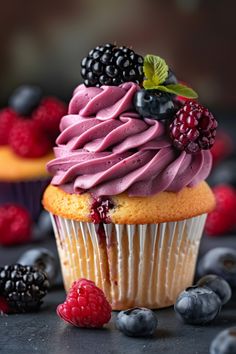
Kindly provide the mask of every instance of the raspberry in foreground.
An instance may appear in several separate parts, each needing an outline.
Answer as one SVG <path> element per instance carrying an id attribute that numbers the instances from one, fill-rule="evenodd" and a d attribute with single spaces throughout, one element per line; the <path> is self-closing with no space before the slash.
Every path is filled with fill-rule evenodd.
<path id="1" fill-rule="evenodd" d="M 51 143 L 49 139 L 40 128 L 37 123 L 31 120 L 20 120 L 12 127 L 11 132 L 9 139 L 9 144 L 15 153 L 16 154 L 22 157 L 26 157 L 31 158 L 41 157 L 47 154 L 51 148 Z"/>
<path id="2" fill-rule="evenodd" d="M 111 317 L 111 307 L 106 298 L 102 290 L 97 287 L 94 282 L 86 279 L 79 279 L 78 281 L 74 282 L 67 296 L 66 301 L 62 304 L 58 305 L 57 310 L 57 314 L 65 321 L 73 325 L 78 327 L 97 328 L 101 327 L 109 321 Z"/>
<path id="3" fill-rule="evenodd" d="M 13 204 L 5 204 L 0 206 L 0 245 L 9 246 L 17 244 L 21 244 L 30 241 L 31 237 L 31 233 L 32 223 L 30 216 L 27 210 L 19 205 Z"/>
<path id="4" fill-rule="evenodd" d="M 8 108 L 7 108 L 0 111 L 0 145 L 7 145 L 10 133 L 11 130 L 14 124 L 17 120 L 17 115 L 12 109 Z"/>
<path id="5" fill-rule="evenodd" d="M 65 104 L 59 100 L 53 97 L 48 97 L 44 99 L 43 99 L 38 108 L 34 111 L 32 116 L 34 121 L 35 121 L 39 124 L 40 128 L 48 134 L 53 138 L 56 138 L 59 132 L 59 126 L 61 118 L 67 113 L 67 108 Z"/>
<path id="6" fill-rule="evenodd" d="M 235 219 L 236 195 L 234 190 L 231 186 L 223 185 L 218 185 L 212 189 L 214 193 L 216 200 L 216 206 L 214 210 L 210 213 L 209 213 L 207 218 L 205 230 L 208 235 L 218 235 L 230 232 L 233 227 L 235 223 Z"/>
<path id="7" fill-rule="evenodd" d="M 42 299 L 46 294 L 49 287 L 49 283 L 45 274 L 35 268 L 28 266 L 23 266 L 19 264 L 14 265 L 7 265 L 4 267 L 0 268 L 0 293 L 2 297 L 6 300 L 9 307 L 13 312 L 21 313 L 24 312 L 30 312 L 38 310 L 42 303 Z"/>
<path id="8" fill-rule="evenodd" d="M 177 149 L 186 151 L 188 153 L 195 153 L 201 150 L 206 150 L 210 149 L 213 145 L 215 141 L 216 131 L 218 124 L 210 111 L 194 101 L 190 100 L 185 102 L 185 105 L 177 112 L 174 120 L 170 125 L 170 136 L 173 142 L 173 144 Z"/>

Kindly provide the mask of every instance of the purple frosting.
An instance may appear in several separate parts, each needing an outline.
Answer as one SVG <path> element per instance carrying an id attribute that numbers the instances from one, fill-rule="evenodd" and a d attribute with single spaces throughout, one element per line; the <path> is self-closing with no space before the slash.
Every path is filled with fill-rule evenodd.
<path id="1" fill-rule="evenodd" d="M 62 118 L 60 126 L 61 133 L 56 141 L 58 146 L 54 149 L 56 158 L 47 164 L 48 171 L 54 176 L 51 183 L 56 186 L 60 186 L 70 193 L 79 193 L 88 191 L 97 197 L 104 195 L 116 195 L 126 191 L 129 196 L 144 196 L 153 195 L 162 191 L 172 191 L 176 192 L 187 186 L 191 187 L 197 184 L 208 176 L 212 163 L 212 158 L 209 150 L 204 150 L 194 154 L 188 154 L 184 151 L 180 152 L 173 147 L 166 133 L 164 123 L 148 118 L 143 119 L 135 112 L 132 104 L 134 95 L 140 88 L 135 84 L 130 82 L 118 86 L 86 87 L 80 84 L 76 89 L 70 103 L 68 115 Z"/>

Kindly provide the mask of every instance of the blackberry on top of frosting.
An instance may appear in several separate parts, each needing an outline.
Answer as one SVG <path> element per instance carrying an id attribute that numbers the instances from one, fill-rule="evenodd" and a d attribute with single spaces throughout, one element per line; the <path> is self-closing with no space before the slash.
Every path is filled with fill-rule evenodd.
<path id="1" fill-rule="evenodd" d="M 81 74 L 84 80 L 84 84 L 87 86 L 95 86 L 99 87 L 103 85 L 107 85 L 116 86 L 125 82 L 133 82 L 141 84 L 144 78 L 143 71 L 143 57 L 137 54 L 131 49 L 124 46 L 118 47 L 112 44 L 105 44 L 107 45 L 97 47 L 89 52 L 88 56 L 83 59 L 81 63 Z"/>
<path id="2" fill-rule="evenodd" d="M 207 150 L 211 148 L 215 140 L 217 122 L 211 113 L 206 109 L 194 101 L 198 96 L 196 92 L 182 83 L 179 83 L 174 73 L 168 66 L 164 59 L 158 56 L 148 54 L 144 58 L 136 53 L 131 49 L 124 47 L 120 47 L 110 44 L 97 47 L 89 52 L 88 56 L 83 59 L 81 63 L 81 74 L 84 79 L 84 83 L 85 87 L 116 86 L 120 86 L 126 82 L 133 82 L 138 84 L 138 88 L 134 94 L 133 99 L 133 107 L 143 119 L 148 118 L 160 121 L 166 121 L 166 133 L 175 149 L 192 154 L 202 150 Z M 184 101 L 179 105 L 181 101 L 175 100 L 180 96 Z"/>

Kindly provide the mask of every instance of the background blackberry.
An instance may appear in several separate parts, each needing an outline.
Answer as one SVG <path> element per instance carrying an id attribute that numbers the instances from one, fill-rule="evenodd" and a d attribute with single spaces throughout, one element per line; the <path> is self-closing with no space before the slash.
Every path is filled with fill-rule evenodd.
<path id="1" fill-rule="evenodd" d="M 46 274 L 30 266 L 23 266 L 19 264 L 15 265 L 8 265 L 0 269 L 0 296 L 2 296 L 6 299 L 10 309 L 16 312 L 29 312 L 34 311 L 38 309 L 42 303 L 42 299 L 46 294 L 49 288 L 49 284 Z"/>
<path id="2" fill-rule="evenodd" d="M 95 86 L 110 85 L 115 86 L 125 82 L 131 81 L 139 84 L 142 83 L 144 77 L 143 70 L 143 57 L 137 54 L 132 50 L 124 46 L 120 47 L 110 44 L 105 44 L 107 45 L 97 47 L 89 52 L 88 56 L 83 59 L 81 63 L 81 74 L 84 80 L 84 84 L 87 86 Z"/>

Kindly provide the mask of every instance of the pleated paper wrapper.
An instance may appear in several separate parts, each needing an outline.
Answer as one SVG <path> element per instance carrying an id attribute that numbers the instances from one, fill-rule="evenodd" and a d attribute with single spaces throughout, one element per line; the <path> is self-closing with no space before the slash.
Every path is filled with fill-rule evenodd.
<path id="1" fill-rule="evenodd" d="M 93 280 L 104 292 L 114 310 L 126 309 L 130 307 L 141 306 L 155 309 L 169 306 L 174 303 L 179 293 L 187 287 L 192 285 L 199 246 L 206 218 L 205 214 L 185 220 L 155 224 L 132 225 L 104 224 L 99 224 L 100 232 L 98 232 L 98 226 L 92 223 L 73 221 L 52 214 L 51 217 L 58 248 L 65 287 L 67 292 L 75 279 L 83 278 Z M 101 237 L 101 230 L 105 233 Z"/>

